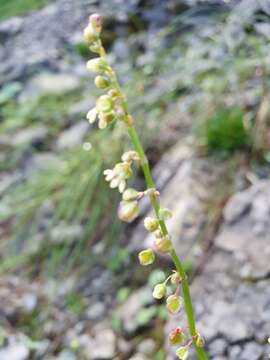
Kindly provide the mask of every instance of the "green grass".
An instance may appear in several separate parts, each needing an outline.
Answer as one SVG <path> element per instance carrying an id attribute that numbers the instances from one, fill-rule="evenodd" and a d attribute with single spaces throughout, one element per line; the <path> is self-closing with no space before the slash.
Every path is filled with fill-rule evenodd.
<path id="1" fill-rule="evenodd" d="M 205 139 L 207 147 L 210 152 L 222 152 L 229 153 L 233 151 L 245 148 L 250 143 L 250 139 L 248 134 L 245 128 L 243 123 L 243 119 L 244 115 L 241 109 L 237 108 L 230 109 L 220 109 L 215 112 L 213 116 L 208 119 L 205 124 Z"/>
<path id="2" fill-rule="evenodd" d="M 47 4 L 49 0 L 0 0 L 0 21 L 2 21 L 11 17 L 16 16 L 21 16 L 27 14 L 28 12 L 36 10 L 41 8 Z"/>

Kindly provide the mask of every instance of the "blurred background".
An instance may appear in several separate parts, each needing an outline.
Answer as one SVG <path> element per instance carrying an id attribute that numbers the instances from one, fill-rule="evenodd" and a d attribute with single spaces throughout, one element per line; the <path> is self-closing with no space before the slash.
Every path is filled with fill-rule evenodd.
<path id="1" fill-rule="evenodd" d="M 85 62 L 91 55 L 81 35 L 91 13 L 98 12 L 104 16 L 103 39 L 109 53 L 109 59 L 118 73 L 152 166 L 164 206 L 172 208 L 174 215 L 169 224 L 175 246 L 190 278 L 199 331 L 205 336 L 211 360 L 248 360 L 265 359 L 270 351 L 267 339 L 270 335 L 270 179 L 270 109 L 269 96 L 270 50 L 270 0 L 208 0 L 0 0 L 0 275 L 0 360 L 52 359 L 63 360 L 163 360 L 173 360 L 174 356 L 164 340 L 174 325 L 185 325 L 184 313 L 179 317 L 168 317 L 162 303 L 154 301 L 151 295 L 152 287 L 166 277 L 171 265 L 166 257 L 158 259 L 158 265 L 145 269 L 138 266 L 137 252 L 151 242 L 142 225 L 142 218 L 151 211 L 147 202 L 141 202 L 141 216 L 131 225 L 123 226 L 115 216 L 120 196 L 109 189 L 103 178 L 102 171 L 117 162 L 123 150 L 129 149 L 129 144 L 122 127 L 100 131 L 88 124 L 84 115 L 94 104 L 98 92 L 85 68 Z M 139 171 L 133 185 L 144 190 L 142 175 Z"/>

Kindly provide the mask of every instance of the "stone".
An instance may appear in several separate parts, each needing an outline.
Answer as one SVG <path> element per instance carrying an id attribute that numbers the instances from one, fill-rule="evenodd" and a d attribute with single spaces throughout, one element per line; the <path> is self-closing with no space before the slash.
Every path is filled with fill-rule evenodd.
<path id="1" fill-rule="evenodd" d="M 25 345 L 22 343 L 13 343 L 15 344 L 10 344 L 6 347 L 0 350 L 0 359 L 19 360 L 27 360 L 29 356 L 30 352 L 26 345 Z"/>
<path id="2" fill-rule="evenodd" d="M 81 144 L 83 139 L 87 133 L 89 129 L 89 125 L 87 121 L 86 120 L 82 120 L 74 125 L 68 129 L 62 132 L 57 141 L 56 148 L 59 150 L 69 149 L 70 148 Z"/>
<path id="3" fill-rule="evenodd" d="M 154 352 L 156 345 L 155 341 L 154 340 L 149 338 L 144 340 L 139 344 L 137 348 L 139 352 L 145 355 L 150 355 Z"/>
<path id="4" fill-rule="evenodd" d="M 113 359 L 116 351 L 116 337 L 114 333 L 108 326 L 108 324 L 104 323 L 99 323 L 94 327 L 93 332 L 93 336 L 90 337 L 89 335 L 85 334 L 79 337 L 79 341 L 83 349 L 84 356 L 93 360 L 101 360 L 99 359 L 108 360 Z"/>
<path id="5" fill-rule="evenodd" d="M 80 239 L 83 230 L 81 225 L 68 225 L 63 223 L 62 223 L 58 225 L 51 229 L 50 234 L 50 241 L 56 244 L 59 243 L 68 242 L 72 242 L 76 240 Z"/>
<path id="6" fill-rule="evenodd" d="M 105 306 L 103 302 L 97 302 L 92 305 L 90 305 L 88 309 L 86 311 L 86 317 L 90 320 L 94 321 L 98 320 L 102 318 L 105 312 Z"/>
<path id="7" fill-rule="evenodd" d="M 42 125 L 38 125 L 40 126 L 31 127 L 17 131 L 12 137 L 10 140 L 12 146 L 16 147 L 21 146 L 27 144 L 29 144 L 34 146 L 44 141 L 48 133 L 48 128 Z"/>
<path id="8" fill-rule="evenodd" d="M 72 74 L 60 73 L 55 73 L 43 72 L 30 79 L 21 95 L 22 100 L 33 96 L 54 95 L 61 95 L 75 90 L 80 87 L 80 79 Z"/>
<path id="9" fill-rule="evenodd" d="M 247 189 L 233 195 L 229 200 L 224 210 L 224 216 L 225 222 L 221 228 L 216 240 L 216 245 L 223 250 L 232 252 L 241 264 L 238 274 L 244 277 L 262 277 L 270 272 L 270 265 L 269 261 L 270 255 L 270 249 L 268 245 L 270 228 L 270 180 L 261 180 Z"/>

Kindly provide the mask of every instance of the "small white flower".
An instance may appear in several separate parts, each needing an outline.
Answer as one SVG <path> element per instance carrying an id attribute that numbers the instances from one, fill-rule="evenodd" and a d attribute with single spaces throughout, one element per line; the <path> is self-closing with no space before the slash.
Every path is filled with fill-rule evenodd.
<path id="1" fill-rule="evenodd" d="M 112 188 L 116 188 L 118 187 L 120 193 L 123 193 L 126 187 L 126 180 L 132 175 L 132 171 L 129 163 L 119 163 L 115 165 L 114 169 L 107 169 L 104 171 L 105 179 L 106 181 L 110 182 L 110 187 Z"/>
<path id="2" fill-rule="evenodd" d="M 89 122 L 90 123 L 94 123 L 96 119 L 97 115 L 97 110 L 95 106 L 94 108 L 93 108 L 90 110 L 88 112 L 86 116 Z"/>

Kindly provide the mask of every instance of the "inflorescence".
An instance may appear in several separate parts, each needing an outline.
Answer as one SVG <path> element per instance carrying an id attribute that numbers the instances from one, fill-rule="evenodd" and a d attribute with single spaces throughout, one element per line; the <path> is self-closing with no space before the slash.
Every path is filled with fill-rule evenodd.
<path id="1" fill-rule="evenodd" d="M 145 229 L 153 235 L 153 246 L 140 252 L 138 256 L 140 264 L 144 266 L 152 264 L 155 260 L 156 254 L 161 253 L 170 255 L 177 267 L 165 281 L 156 285 L 153 290 L 153 298 L 158 299 L 166 298 L 166 306 L 170 314 L 176 314 L 180 312 L 184 304 L 185 305 L 189 328 L 189 336 L 180 326 L 171 331 L 169 338 L 170 344 L 177 347 L 176 354 L 178 358 L 184 360 L 188 357 L 190 346 L 194 345 L 198 359 L 208 359 L 203 350 L 204 340 L 196 329 L 186 276 L 179 260 L 173 248 L 172 242 L 167 230 L 165 221 L 173 215 L 169 209 L 160 207 L 158 198 L 160 193 L 155 189 L 147 160 L 133 124 L 134 120 L 128 111 L 127 103 L 120 87 L 114 71 L 108 63 L 101 39 L 102 19 L 98 14 L 92 14 L 89 19 L 89 23 L 84 32 L 84 38 L 92 52 L 96 53 L 97 57 L 87 61 L 87 69 L 96 74 L 95 81 L 96 87 L 106 92 L 97 99 L 96 106 L 87 113 L 87 118 L 91 124 L 97 120 L 99 129 L 103 129 L 114 122 L 119 121 L 125 124 L 134 149 L 126 152 L 121 156 L 121 161 L 112 168 L 104 171 L 105 180 L 109 182 L 111 188 L 118 189 L 122 196 L 118 212 L 118 216 L 123 222 L 131 223 L 139 214 L 139 201 L 145 196 L 149 197 L 155 213 L 155 217 L 145 217 L 144 222 Z M 134 166 L 141 166 L 145 175 L 147 187 L 146 191 L 139 191 L 128 186 L 128 182 L 132 176 Z M 183 289 L 183 299 L 179 294 Z"/>

